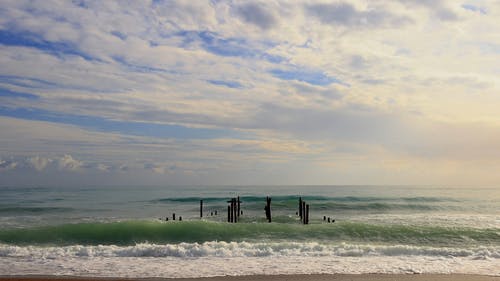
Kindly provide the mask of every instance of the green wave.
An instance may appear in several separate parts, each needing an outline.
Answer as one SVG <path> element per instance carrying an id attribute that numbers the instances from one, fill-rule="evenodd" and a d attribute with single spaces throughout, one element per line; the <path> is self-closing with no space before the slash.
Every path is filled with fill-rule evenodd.
<path id="1" fill-rule="evenodd" d="M 232 224 L 216 222 L 200 221 L 170 222 L 142 221 L 125 221 L 109 223 L 85 223 L 16 229 L 0 230 L 0 243 L 19 245 L 71 245 L 75 244 L 92 245 L 133 245 L 144 242 L 155 243 L 205 242 L 210 241 L 297 241 L 346 242 L 367 242 L 418 245 L 450 246 L 455 245 L 500 245 L 500 231 L 496 229 L 485 229 L 411 226 L 399 225 L 381 225 L 347 222 L 340 222 L 333 224 L 320 224 L 302 225 L 298 223 L 244 223 Z"/>

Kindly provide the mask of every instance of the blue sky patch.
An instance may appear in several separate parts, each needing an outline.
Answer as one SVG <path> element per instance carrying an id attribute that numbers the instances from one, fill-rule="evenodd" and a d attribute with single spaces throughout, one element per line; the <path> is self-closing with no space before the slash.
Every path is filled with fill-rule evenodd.
<path id="1" fill-rule="evenodd" d="M 25 88 L 36 89 L 44 89 L 53 88 L 57 86 L 59 86 L 55 83 L 44 80 L 35 78 L 24 77 L 12 75 L 0 75 L 0 84 L 7 84 L 21 87 Z"/>
<path id="2" fill-rule="evenodd" d="M 124 66 L 129 70 L 134 72 L 147 73 L 179 73 L 176 71 L 168 70 L 166 69 L 148 66 L 139 65 L 128 62 L 124 57 L 120 56 L 111 56 L 114 61 Z"/>
<path id="3" fill-rule="evenodd" d="M 325 86 L 333 83 L 342 84 L 342 82 L 334 77 L 328 76 L 322 72 L 317 71 L 297 70 L 287 70 L 275 69 L 270 71 L 271 74 L 276 77 L 283 80 L 295 80 L 305 82 L 314 85 Z"/>
<path id="4" fill-rule="evenodd" d="M 462 8 L 470 11 L 477 12 L 482 14 L 486 14 L 486 9 L 482 7 L 477 6 L 470 4 L 464 4 L 463 3 Z"/>
<path id="5" fill-rule="evenodd" d="M 118 31 L 111 31 L 110 33 L 114 36 L 122 40 L 125 40 L 127 37 L 127 35 L 122 33 Z"/>
<path id="6" fill-rule="evenodd" d="M 236 81 L 213 80 L 208 80 L 206 81 L 214 85 L 223 86 L 231 88 L 240 89 L 244 87 L 238 82 Z"/>
<path id="7" fill-rule="evenodd" d="M 0 116 L 4 116 L 28 120 L 44 121 L 58 123 L 74 125 L 88 129 L 105 132 L 115 132 L 128 135 L 156 137 L 163 138 L 194 139 L 210 139 L 231 136 L 233 137 L 239 134 L 231 130 L 223 129 L 194 128 L 178 125 L 161 124 L 155 123 L 139 122 L 117 121 L 95 116 L 88 116 L 76 115 L 54 112 L 33 108 L 14 108 L 0 107 Z"/>
<path id="8" fill-rule="evenodd" d="M 204 31 L 200 32 L 192 31 L 183 31 L 178 33 L 175 35 L 183 37 L 183 47 L 188 47 L 194 44 L 199 43 L 202 48 L 208 52 L 220 56 L 233 57 L 252 58 L 264 60 L 274 63 L 279 63 L 285 61 L 283 57 L 266 53 L 265 51 L 250 47 L 251 44 L 246 39 L 240 38 L 224 38 L 213 32 Z M 269 48 L 274 45 L 270 42 L 259 42 L 267 48 Z"/>
<path id="9" fill-rule="evenodd" d="M 0 88 L 0 97 L 20 98 L 29 99 L 37 99 L 40 97 L 36 95 L 28 93 L 13 91 L 8 89 L 2 88 Z"/>
<path id="10" fill-rule="evenodd" d="M 53 42 L 45 40 L 43 37 L 37 34 L 29 32 L 13 32 L 5 30 L 0 30 L 0 44 L 8 46 L 19 46 L 33 48 L 52 54 L 56 56 L 67 55 L 74 55 L 79 56 L 87 60 L 93 60 L 95 59 L 78 49 L 74 44 L 67 42 Z"/>

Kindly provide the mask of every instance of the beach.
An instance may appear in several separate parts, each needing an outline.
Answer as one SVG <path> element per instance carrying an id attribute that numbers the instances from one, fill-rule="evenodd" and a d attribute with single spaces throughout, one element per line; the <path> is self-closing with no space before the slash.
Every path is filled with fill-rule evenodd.
<path id="1" fill-rule="evenodd" d="M 341 274 L 336 274 L 332 275 L 326 274 L 314 274 L 312 275 L 263 275 L 241 276 L 204 277 L 202 278 L 184 278 L 174 279 L 177 281 L 262 281 L 350 281 L 395 281 L 399 280 L 406 281 L 496 281 L 500 280 L 500 276 L 469 275 L 455 274 L 376 274 L 361 274 L 357 275 Z M 84 281 L 104 281 L 149 280 L 173 280 L 166 278 L 146 278 L 148 279 L 134 278 L 127 279 L 121 278 L 89 278 L 61 276 L 14 276 L 10 277 L 0 277 L 0 280 L 5 281 Z"/>

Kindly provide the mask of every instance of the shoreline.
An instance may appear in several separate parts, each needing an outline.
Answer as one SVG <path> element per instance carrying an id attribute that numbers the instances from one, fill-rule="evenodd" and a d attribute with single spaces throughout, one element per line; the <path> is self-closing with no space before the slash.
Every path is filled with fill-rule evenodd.
<path id="1" fill-rule="evenodd" d="M 0 275 L 0 281 L 128 281 L 132 280 L 151 281 L 162 280 L 185 281 L 277 281 L 368 281 L 392 281 L 396 280 L 411 281 L 490 281 L 500 281 L 500 276 L 459 274 L 297 274 L 292 275 L 253 275 L 231 276 L 202 277 L 198 278 L 141 278 L 113 277 L 95 277 L 73 276 L 45 275 L 14 275 L 10 276 Z"/>

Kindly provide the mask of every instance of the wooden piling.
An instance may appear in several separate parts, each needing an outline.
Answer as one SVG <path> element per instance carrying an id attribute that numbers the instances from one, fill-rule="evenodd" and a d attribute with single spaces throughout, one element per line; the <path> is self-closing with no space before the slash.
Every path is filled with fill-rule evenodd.
<path id="1" fill-rule="evenodd" d="M 301 204 L 302 208 L 301 207 L 302 211 L 301 218 L 302 223 L 306 224 L 304 223 L 306 223 L 305 218 L 306 218 L 305 213 L 305 205 L 306 205 L 305 201 L 302 201 L 302 206 Z"/>
<path id="2" fill-rule="evenodd" d="M 271 207 L 271 199 L 270 197 L 266 197 L 266 205 L 265 209 L 266 213 L 266 217 L 269 223 L 272 222 Z"/>
<path id="3" fill-rule="evenodd" d="M 231 199 L 230 206 L 231 206 L 230 211 L 230 222 L 233 223 L 234 221 L 234 201 L 235 200 Z"/>
<path id="4" fill-rule="evenodd" d="M 326 220 L 326 216 L 324 216 L 323 219 L 324 222 Z"/>
<path id="5" fill-rule="evenodd" d="M 227 222 L 231 222 L 230 217 L 231 212 L 231 208 L 228 204 L 227 213 Z"/>
<path id="6" fill-rule="evenodd" d="M 203 216 L 203 200 L 200 200 L 200 218 L 204 217 Z"/>
<path id="7" fill-rule="evenodd" d="M 309 224 L 309 204 L 306 204 L 306 210 L 305 215 L 306 221 L 305 219 L 305 224 Z"/>
<path id="8" fill-rule="evenodd" d="M 302 213 L 303 215 L 302 208 L 302 202 L 303 202 L 301 197 L 299 197 L 299 215 L 301 219 L 302 217 Z"/>
<path id="9" fill-rule="evenodd" d="M 329 216 L 327 222 L 330 223 L 331 221 L 330 217 Z"/>
<path id="10" fill-rule="evenodd" d="M 238 221 L 237 204 L 236 198 L 233 198 L 233 222 L 236 223 Z"/>
<path id="11" fill-rule="evenodd" d="M 237 199 L 237 215 L 238 219 L 239 219 L 241 207 L 240 205 L 241 201 L 240 200 L 240 196 L 238 196 Z"/>
<path id="12" fill-rule="evenodd" d="M 175 213 L 173 213 L 172 217 L 175 222 L 176 217 Z"/>
<path id="13" fill-rule="evenodd" d="M 182 221 L 182 216 L 179 216 L 179 221 Z"/>

